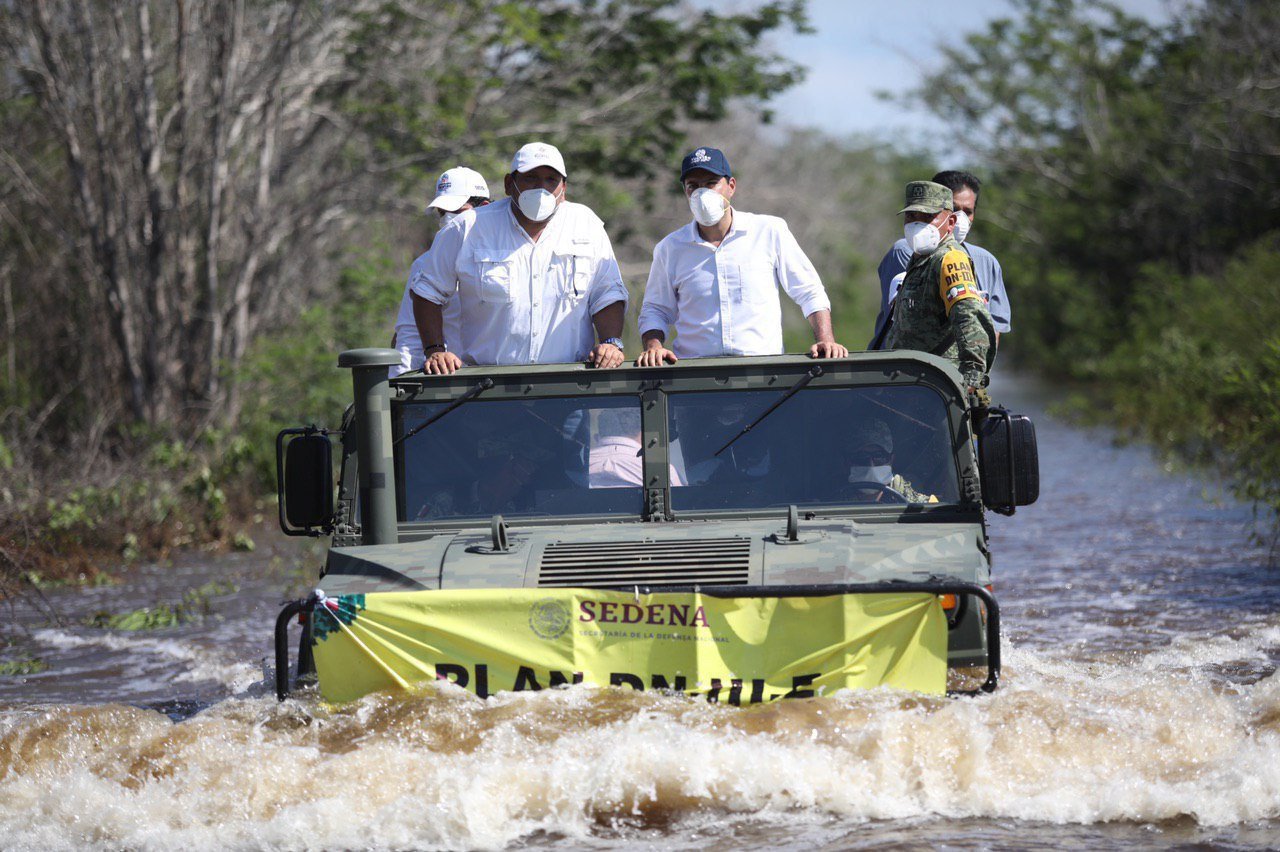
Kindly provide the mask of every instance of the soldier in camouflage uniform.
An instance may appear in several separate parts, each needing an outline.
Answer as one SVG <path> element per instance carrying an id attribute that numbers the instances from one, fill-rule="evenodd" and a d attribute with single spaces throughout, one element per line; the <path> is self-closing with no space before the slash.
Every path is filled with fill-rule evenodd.
<path id="1" fill-rule="evenodd" d="M 952 236 L 955 217 L 952 191 L 943 185 L 927 181 L 914 181 L 906 185 L 905 228 L 908 245 L 914 253 L 897 296 L 885 345 L 886 349 L 915 349 L 945 357 L 957 366 L 967 387 L 976 391 L 986 387 L 993 357 L 995 333 L 992 318 L 978 288 L 971 261 Z"/>
<path id="2" fill-rule="evenodd" d="M 870 419 L 854 425 L 849 431 L 846 438 L 848 450 L 845 457 L 849 465 L 848 481 L 855 486 L 851 490 L 857 500 L 868 502 L 894 502 L 895 498 L 887 492 L 886 488 L 901 495 L 909 503 L 937 503 L 937 496 L 920 493 L 902 476 L 893 472 L 892 465 L 894 458 L 892 432 L 884 421 L 877 419 Z"/>

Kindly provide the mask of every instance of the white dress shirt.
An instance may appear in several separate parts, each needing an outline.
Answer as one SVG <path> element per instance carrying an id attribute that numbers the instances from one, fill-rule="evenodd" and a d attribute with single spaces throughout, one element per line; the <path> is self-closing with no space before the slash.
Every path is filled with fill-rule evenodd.
<path id="1" fill-rule="evenodd" d="M 401 354 L 401 364 L 389 368 L 390 377 L 394 378 L 404 372 L 421 369 L 425 360 L 424 348 L 413 313 L 411 290 L 413 280 L 425 262 L 428 252 L 424 252 L 412 264 L 398 312 L 395 327 L 395 347 Z M 449 351 L 456 352 L 460 335 L 461 317 L 460 301 L 452 298 L 443 308 L 443 340 Z"/>
<path id="2" fill-rule="evenodd" d="M 640 332 L 659 330 L 665 335 L 673 324 L 677 333 L 671 347 L 678 357 L 702 357 L 726 355 L 770 355 L 783 353 L 780 304 L 777 288 L 779 284 L 807 316 L 818 310 L 830 310 L 830 303 L 817 272 L 781 218 L 734 210 L 731 229 L 718 247 L 704 241 L 694 221 L 666 236 L 655 248 L 639 320 Z"/>
<path id="3" fill-rule="evenodd" d="M 596 340 L 591 316 L 615 302 L 626 303 L 628 295 L 602 221 L 586 206 L 566 201 L 562 203 L 536 242 L 519 226 L 509 198 L 463 213 L 438 233 L 423 265 L 412 278 L 412 292 L 443 306 L 456 299 L 460 303 L 461 325 L 456 353 L 467 364 L 496 365 L 538 363 L 564 363 L 585 360 Z"/>
<path id="4" fill-rule="evenodd" d="M 593 489 L 643 486 L 644 482 L 641 443 L 639 439 L 623 436 L 606 436 L 593 443 L 590 449 L 588 472 L 589 488 Z M 669 476 L 673 488 L 685 484 L 674 466 L 669 466 Z"/>

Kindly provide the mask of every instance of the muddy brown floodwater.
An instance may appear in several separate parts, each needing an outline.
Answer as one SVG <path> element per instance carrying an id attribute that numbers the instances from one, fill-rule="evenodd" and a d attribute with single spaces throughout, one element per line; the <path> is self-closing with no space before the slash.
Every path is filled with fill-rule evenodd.
<path id="1" fill-rule="evenodd" d="M 738 709 L 673 697 L 580 688 L 479 699 L 433 688 L 409 697 L 374 696 L 337 708 L 306 697 L 277 704 L 262 678 L 272 622 L 281 602 L 307 582 L 289 571 L 297 556 L 186 557 L 174 565 L 140 569 L 121 586 L 48 595 L 58 622 L 36 607 L 6 609 L 4 659 L 39 658 L 49 667 L 38 675 L 0 677 L 0 848 L 244 849 L 611 848 L 880 848 L 932 846 L 993 849 L 1184 846 L 1280 847 L 1280 575 L 1249 537 L 1251 514 L 1209 480 L 1163 468 L 1143 447 L 1115 447 L 1108 432 L 1071 427 L 1044 414 L 1045 388 L 1002 376 L 1003 398 L 1037 420 L 1043 479 L 1040 503 L 992 522 L 996 585 L 1006 625 L 1005 680 L 998 693 L 975 699 L 943 699 L 880 691 Z M 86 615 L 180 600 L 186 590 L 217 580 L 205 619 L 167 630 L 125 633 L 82 626 Z"/>

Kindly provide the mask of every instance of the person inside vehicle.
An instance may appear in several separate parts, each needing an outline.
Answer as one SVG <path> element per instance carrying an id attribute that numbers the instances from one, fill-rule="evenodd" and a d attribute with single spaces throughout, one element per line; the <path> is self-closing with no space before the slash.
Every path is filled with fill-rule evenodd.
<path id="1" fill-rule="evenodd" d="M 533 482 L 538 471 L 554 454 L 526 430 L 482 436 L 474 444 L 474 455 L 467 454 L 476 475 L 468 481 L 459 479 L 452 483 L 443 483 L 431 492 L 416 516 L 419 521 L 459 516 L 484 516 L 529 510 L 532 497 L 527 487 Z"/>
<path id="2" fill-rule="evenodd" d="M 670 449 L 673 465 L 683 473 L 681 484 L 700 485 L 755 481 L 767 476 L 771 467 L 771 456 L 767 442 L 753 434 L 736 441 L 717 455 L 717 451 L 758 415 L 760 410 L 743 401 L 730 401 L 713 406 L 681 406 L 676 415 L 678 429 Z"/>
<path id="3" fill-rule="evenodd" d="M 849 494 L 858 502 L 876 502 L 937 503 L 937 496 L 919 493 L 902 475 L 893 472 L 894 445 L 892 432 L 883 420 L 869 419 L 855 425 L 848 434 L 846 459 L 848 472 Z"/>
<path id="4" fill-rule="evenodd" d="M 600 410 L 596 416 L 596 430 L 591 443 L 588 470 L 589 488 L 596 489 L 643 486 L 642 432 L 640 411 L 634 408 Z M 672 486 L 683 486 L 683 481 L 673 466 L 668 470 Z"/>

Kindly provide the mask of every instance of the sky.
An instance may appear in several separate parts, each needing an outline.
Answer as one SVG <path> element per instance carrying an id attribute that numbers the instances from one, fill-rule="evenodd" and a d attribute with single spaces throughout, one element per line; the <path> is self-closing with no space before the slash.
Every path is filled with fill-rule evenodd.
<path id="1" fill-rule="evenodd" d="M 877 91 L 906 92 L 918 85 L 924 69 L 931 69 L 938 60 L 937 45 L 960 40 L 969 33 L 985 30 L 989 21 L 1014 15 L 1011 4 L 1005 0 L 955 0 L 951 3 L 918 0 L 808 0 L 810 22 L 815 32 L 804 36 L 789 34 L 774 41 L 777 52 L 809 68 L 806 81 L 770 103 L 780 124 L 819 128 L 833 136 L 863 135 L 890 142 L 898 141 L 917 147 L 927 142 L 920 128 L 933 117 L 875 97 Z M 1170 18 L 1169 0 L 1119 0 L 1118 4 L 1130 14 L 1164 22 Z"/>

